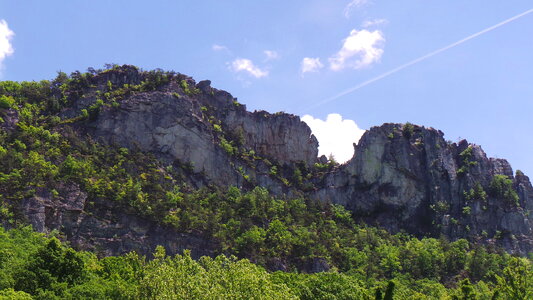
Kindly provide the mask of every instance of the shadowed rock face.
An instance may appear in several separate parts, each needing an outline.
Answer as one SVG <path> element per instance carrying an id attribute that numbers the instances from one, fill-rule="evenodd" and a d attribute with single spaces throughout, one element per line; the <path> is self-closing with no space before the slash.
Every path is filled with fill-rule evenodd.
<path id="1" fill-rule="evenodd" d="M 313 188 L 303 191 L 293 185 L 289 187 L 270 175 L 267 159 L 289 168 L 299 164 L 310 166 L 317 162 L 318 143 L 308 126 L 296 116 L 284 113 L 270 114 L 263 111 L 249 112 L 228 93 L 211 87 L 209 81 L 202 81 L 197 84 L 189 77 L 179 74 L 179 80 L 173 81 L 154 92 L 135 93 L 123 99 L 118 107 L 104 107 L 95 119 L 82 129 L 104 143 L 151 152 L 162 161 L 188 163 L 203 183 L 224 186 L 235 185 L 240 187 L 246 184 L 242 175 L 243 171 L 250 176 L 250 183 L 266 187 L 276 195 L 304 193 L 314 199 L 341 204 L 352 210 L 357 218 L 371 224 L 379 225 L 393 232 L 404 231 L 420 236 L 446 236 L 451 239 L 466 238 L 471 240 L 501 245 L 510 252 L 524 255 L 533 250 L 533 219 L 529 214 L 533 208 L 533 188 L 527 176 L 519 172 L 515 176 L 507 160 L 488 158 L 481 148 L 464 140 L 456 144 L 445 141 L 442 132 L 431 128 L 400 124 L 387 124 L 367 130 L 355 148 L 354 157 L 348 162 L 333 169 L 320 180 L 315 180 Z M 83 248 L 97 247 L 106 254 L 118 254 L 133 250 L 148 254 L 159 244 L 165 245 L 170 255 L 188 247 L 198 255 L 209 254 L 214 246 L 198 237 L 178 233 L 115 208 L 104 202 L 95 204 L 96 208 L 92 215 L 83 210 L 86 195 L 76 187 L 65 186 L 58 190 L 60 197 L 51 197 L 45 189 L 23 203 L 23 210 L 34 227 L 42 231 L 61 229 L 73 244 Z M 72 117 L 96 101 L 95 91 L 104 89 L 108 81 L 116 86 L 141 83 L 144 75 L 135 68 L 122 68 L 96 76 L 95 88 L 71 107 L 60 114 L 65 117 Z M 495 175 L 504 175 L 512 179 L 514 189 L 519 197 L 518 205 L 501 197 L 490 188 Z M 224 138 L 262 158 L 246 164 L 222 146 Z M 187 83 L 189 91 L 184 90 L 183 82 Z"/>
<path id="2" fill-rule="evenodd" d="M 169 228 L 142 218 L 131 212 L 124 211 L 122 207 L 116 207 L 112 202 L 99 199 L 90 205 L 94 207 L 89 214 L 84 210 L 86 206 L 87 194 L 81 190 L 77 184 L 70 183 L 59 186 L 57 190 L 59 196 L 54 196 L 44 188 L 39 188 L 34 196 L 24 201 L 22 208 L 30 223 L 35 230 L 42 232 L 48 232 L 54 230 L 60 231 L 73 246 L 79 249 L 90 250 L 104 256 L 115 255 L 135 251 L 142 255 L 150 255 L 154 252 L 157 245 L 162 245 L 171 253 L 179 253 L 186 249 L 192 249 L 191 255 L 196 258 L 206 255 L 212 255 L 216 247 L 212 242 L 191 234 L 179 233 Z"/>

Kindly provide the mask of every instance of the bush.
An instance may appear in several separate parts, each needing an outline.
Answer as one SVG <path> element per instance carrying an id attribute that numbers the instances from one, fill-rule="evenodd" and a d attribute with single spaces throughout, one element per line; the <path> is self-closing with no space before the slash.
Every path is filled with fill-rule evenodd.
<path id="1" fill-rule="evenodd" d="M 407 122 L 403 125 L 402 130 L 402 132 L 404 137 L 409 138 L 413 135 L 414 131 L 414 125 L 409 122 Z"/>
<path id="2" fill-rule="evenodd" d="M 43 248 L 39 249 L 35 256 L 31 258 L 29 262 L 23 270 L 16 277 L 15 289 L 34 294 L 40 289 L 47 290 L 61 288 L 65 288 L 61 283 L 71 286 L 80 282 L 83 278 L 85 266 L 81 256 L 71 248 L 66 248 L 55 238 L 51 238 Z"/>
<path id="3" fill-rule="evenodd" d="M 465 206 L 464 208 L 463 206 L 462 213 L 465 215 L 470 215 L 471 213 L 471 207 L 467 206 Z"/>
<path id="4" fill-rule="evenodd" d="M 519 196 L 513 188 L 513 181 L 504 175 L 499 174 L 494 176 L 491 182 L 490 187 L 490 191 L 491 195 L 499 199 L 505 200 L 512 205 L 519 206 Z"/>
<path id="5" fill-rule="evenodd" d="M 457 174 L 460 175 L 464 175 L 469 172 L 471 166 L 473 166 L 477 165 L 477 162 L 471 160 L 473 155 L 473 150 L 472 146 L 469 146 L 459 154 L 460 159 L 461 159 L 460 163 L 461 167 L 458 169 Z"/>
<path id="6" fill-rule="evenodd" d="M 213 124 L 213 129 L 214 127 L 215 132 L 222 133 L 222 127 L 218 124 Z"/>
<path id="7" fill-rule="evenodd" d="M 186 95 L 190 95 L 188 96 L 199 94 L 200 92 L 200 90 L 196 88 L 190 88 L 187 81 L 185 80 L 181 80 L 180 82 L 180 86 Z"/>
<path id="8" fill-rule="evenodd" d="M 101 109 L 104 105 L 104 103 L 102 99 L 97 99 L 95 103 L 88 107 L 88 116 L 90 120 L 95 120 L 98 115 Z M 85 118 L 85 114 L 83 111 L 82 113 Z"/>
<path id="9" fill-rule="evenodd" d="M 15 291 L 12 289 L 6 289 L 0 291 L 0 300 L 29 300 L 33 299 L 30 295 L 22 291 Z"/>
<path id="10" fill-rule="evenodd" d="M 467 193 L 465 190 L 464 195 L 466 200 L 486 201 L 487 198 L 487 194 L 481 185 L 482 184 L 476 183 L 473 189 L 472 187 Z"/>
<path id="11" fill-rule="evenodd" d="M 12 107 L 14 105 L 15 101 L 12 97 L 3 95 L 1 96 L 0 97 L 0 109 L 8 109 Z"/>
<path id="12" fill-rule="evenodd" d="M 237 153 L 237 149 L 234 148 L 231 142 L 229 142 L 224 138 L 222 137 L 220 140 L 220 145 L 225 152 L 229 155 L 231 156 Z"/>

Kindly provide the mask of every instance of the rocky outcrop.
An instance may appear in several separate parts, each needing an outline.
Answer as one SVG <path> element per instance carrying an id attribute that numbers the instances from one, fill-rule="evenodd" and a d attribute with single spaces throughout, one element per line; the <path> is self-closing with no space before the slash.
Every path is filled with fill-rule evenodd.
<path id="1" fill-rule="evenodd" d="M 211 88 L 209 81 L 202 81 L 196 85 L 201 93 L 193 98 L 209 109 L 207 113 L 216 117 L 221 123 L 223 127 L 238 138 L 242 138 L 242 142 L 245 147 L 253 150 L 258 154 L 272 159 L 290 163 L 302 161 L 310 165 L 317 161 L 318 147 L 318 142 L 311 132 L 310 128 L 297 116 L 280 112 L 273 114 L 263 111 L 248 112 L 245 105 L 241 104 L 227 92 Z"/>
<path id="2" fill-rule="evenodd" d="M 307 125 L 296 116 L 283 113 L 272 114 L 262 111 L 250 112 L 229 93 L 211 87 L 209 81 L 196 82 L 185 75 L 175 74 L 162 78 L 156 73 L 140 72 L 136 67 L 124 66 L 99 73 L 93 78 L 81 97 L 72 100 L 73 104 L 60 113 L 63 120 L 79 118 L 83 109 L 92 109 L 90 117 L 81 124 L 73 122 L 72 126 L 107 144 L 150 152 L 167 164 L 187 165 L 192 174 L 185 179 L 197 186 L 206 185 L 249 187 L 256 185 L 264 186 L 276 195 L 306 195 L 317 200 L 341 204 L 353 211 L 357 219 L 397 232 L 403 231 L 420 236 L 446 236 L 451 239 L 466 238 L 475 241 L 500 245 L 511 252 L 524 255 L 533 250 L 533 218 L 529 215 L 533 207 L 533 188 L 527 176 L 518 171 L 515 176 L 507 160 L 488 158 L 481 148 L 464 140 L 457 143 L 446 142 L 441 131 L 409 124 L 385 124 L 367 131 L 355 147 L 354 157 L 348 162 L 325 173 L 313 164 L 326 164 L 325 158 L 317 158 L 318 143 Z M 119 254 L 133 249 L 149 254 L 158 243 L 166 246 L 168 253 L 177 253 L 179 249 L 190 248 L 198 254 L 210 253 L 212 245 L 200 237 L 182 234 L 114 207 L 102 200 L 96 200 L 91 209 L 87 211 L 86 195 L 76 187 L 57 187 L 58 195 L 53 195 L 51 190 L 39 189 L 34 196 L 25 200 L 22 207 L 31 224 L 40 231 L 60 229 L 72 243 L 86 249 L 98 248 L 107 254 Z M 105 91 L 121 95 L 120 99 L 94 109 L 98 99 Z M 150 76 L 158 77 L 153 82 L 163 82 L 156 87 L 140 88 Z M 324 269 L 320 261 L 310 264 L 310 269 Z M 2 127 L 16 123 L 17 116 L 11 116 Z"/>
<path id="3" fill-rule="evenodd" d="M 533 202 L 531 186 L 527 177 L 519 173 L 515 178 L 507 160 L 488 158 L 481 148 L 464 140 L 456 144 L 445 141 L 442 132 L 435 129 L 403 124 L 385 124 L 379 127 L 375 127 L 366 132 L 357 145 L 353 159 L 327 176 L 325 180 L 327 186 L 313 193 L 314 198 L 342 204 L 354 211 L 357 216 L 369 223 L 382 226 L 393 232 L 404 231 L 420 236 L 435 236 L 444 235 L 453 239 L 466 238 L 503 245 L 510 251 L 524 255 L 533 250 L 533 220 L 529 216 Z M 490 189 L 496 175 L 502 175 L 513 180 L 513 185 L 519 196 L 519 203 L 514 203 L 512 199 L 506 199 Z"/>
<path id="4" fill-rule="evenodd" d="M 171 161 L 175 160 L 192 166 L 195 173 L 202 173 L 210 183 L 221 185 L 243 185 L 241 174 L 237 171 L 238 167 L 248 167 L 233 161 L 236 153 L 230 153 L 223 147 L 225 142 L 232 145 L 236 150 L 245 151 L 253 150 L 255 154 L 264 158 L 289 164 L 301 162 L 311 165 L 317 161 L 318 143 L 307 125 L 296 116 L 283 113 L 272 114 L 262 111 L 250 113 L 227 92 L 212 88 L 207 80 L 196 85 L 192 79 L 182 76 L 171 82 L 159 91 L 135 94 L 120 102 L 120 107 L 103 108 L 96 119 L 90 124 L 91 134 L 100 140 L 108 143 L 155 153 L 158 157 Z M 94 99 L 82 106 L 71 108 L 72 112 L 94 103 Z M 253 170 L 249 170 L 254 178 L 261 175 Z M 259 178 L 258 181 L 269 181 L 265 178 Z M 131 82 L 121 77 L 123 82 Z M 96 81 L 106 81 L 105 77 Z"/>
<path id="5" fill-rule="evenodd" d="M 221 184 L 225 181 L 231 183 L 237 183 L 237 175 L 230 166 L 226 153 L 216 143 L 212 125 L 203 120 L 199 104 L 188 99 L 180 99 L 169 93 L 155 92 L 148 94 L 139 94 L 124 101 L 119 109 L 102 110 L 93 124 L 95 128 L 94 135 L 108 143 L 157 153 L 160 157 L 192 164 L 195 173 L 203 172 L 217 184 Z"/>
<path id="6" fill-rule="evenodd" d="M 404 231 L 420 236 L 438 236 L 442 234 L 454 239 L 465 238 L 503 245 L 510 251 L 523 254 L 533 250 L 532 221 L 528 214 L 533 204 L 533 192 L 528 178 L 521 173 L 515 177 L 509 163 L 502 159 L 488 158 L 481 148 L 464 140 L 458 143 L 451 143 L 445 140 L 441 131 L 408 124 L 385 124 L 367 131 L 356 146 L 353 159 L 329 172 L 321 181 L 310 181 L 314 187 L 308 194 L 312 198 L 341 204 L 352 210 L 358 218 L 366 222 L 384 227 L 393 232 Z M 302 162 L 310 168 L 317 161 L 317 142 L 307 125 L 296 116 L 283 113 L 272 114 L 262 111 L 250 112 L 229 93 L 211 87 L 209 81 L 195 82 L 189 77 L 180 75 L 155 92 L 136 93 L 120 102 L 120 106 L 101 110 L 97 118 L 89 125 L 93 127 L 91 134 L 108 143 L 152 152 L 162 159 L 190 164 L 194 171 L 216 185 L 245 185 L 244 172 L 249 183 L 265 186 L 276 194 L 289 194 L 300 193 L 301 184 L 289 186 L 269 176 L 270 167 L 263 160 L 245 163 L 234 153 L 228 153 L 223 144 L 225 140 L 241 152 L 252 151 L 260 157 L 290 166 Z M 513 180 L 513 186 L 520 198 L 518 206 L 490 191 L 494 175 L 504 175 Z M 114 85 L 142 82 L 143 77 L 129 69 L 100 75 L 98 86 L 109 80 Z M 123 72 L 133 73 L 130 80 Z"/>
<path id="7" fill-rule="evenodd" d="M 71 183 L 64 183 L 55 189 L 38 188 L 34 196 L 24 200 L 21 206 L 22 212 L 34 229 L 40 232 L 49 232 L 57 230 L 75 247 L 79 249 L 90 250 L 100 255 L 109 256 L 135 251 L 140 254 L 150 256 L 158 245 L 164 246 L 169 253 L 180 253 L 186 249 L 190 249 L 192 256 L 198 258 L 205 255 L 212 255 L 216 247 L 212 242 L 195 235 L 177 232 L 156 222 L 141 218 L 133 212 L 124 211 L 124 208 L 104 199 L 95 199 L 96 202 L 87 202 L 87 194 L 81 190 L 77 184 Z"/>
<path id="8" fill-rule="evenodd" d="M 4 122 L 0 122 L 0 129 L 7 131 L 11 131 L 15 129 L 17 124 L 19 120 L 18 112 L 15 110 L 10 108 L 5 110 L 0 110 L 0 117 L 3 121 Z"/>

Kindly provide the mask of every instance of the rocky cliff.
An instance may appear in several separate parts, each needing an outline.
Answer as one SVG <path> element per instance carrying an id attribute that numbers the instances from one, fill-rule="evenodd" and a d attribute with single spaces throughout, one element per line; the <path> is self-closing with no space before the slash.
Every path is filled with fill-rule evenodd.
<path id="1" fill-rule="evenodd" d="M 250 112 L 229 93 L 210 87 L 210 81 L 202 81 L 197 84 L 189 77 L 179 74 L 167 84 L 155 91 L 136 93 L 123 99 L 118 107 L 107 107 L 100 110 L 97 117 L 87 126 L 87 131 L 96 138 L 107 143 L 152 152 L 162 159 L 190 164 L 195 173 L 201 173 L 205 182 L 220 185 L 243 185 L 243 169 L 256 169 L 256 163 L 246 164 L 236 158 L 239 153 L 289 164 L 300 162 L 311 165 L 317 161 L 318 144 L 309 127 L 296 116 L 283 113 L 271 114 L 264 111 Z M 86 91 L 83 101 L 63 113 L 64 116 L 76 116 L 82 108 L 86 108 L 95 103 L 99 93 L 108 82 L 113 86 L 121 87 L 139 84 L 145 79 L 135 67 L 123 67 L 94 77 L 95 87 Z M 253 171 L 254 180 L 269 184 L 269 175 Z M 272 188 L 278 191 L 282 187 Z"/>
<path id="2" fill-rule="evenodd" d="M 314 198 L 343 204 L 365 221 L 382 226 L 393 232 L 404 231 L 420 236 L 428 235 L 435 236 L 443 235 L 452 239 L 467 238 L 488 243 L 498 243 L 511 252 L 526 254 L 533 249 L 532 231 L 533 219 L 528 216 L 533 202 L 530 179 L 518 171 L 515 177 L 508 162 L 503 159 L 488 158 L 480 147 L 463 140 L 457 144 L 446 141 L 441 131 L 408 124 L 386 124 L 369 129 L 363 136 L 356 147 L 353 159 L 326 176 L 325 186 L 312 194 Z"/>
<path id="3" fill-rule="evenodd" d="M 454 239 L 465 237 L 503 245 L 510 251 L 525 254 L 533 249 L 533 219 L 528 216 L 533 204 L 530 180 L 520 173 L 515 177 L 507 160 L 488 158 L 481 148 L 464 140 L 457 144 L 447 142 L 439 130 L 406 124 L 385 124 L 369 130 L 358 143 L 352 160 L 332 170 L 320 180 L 310 179 L 314 189 L 305 193 L 318 200 L 342 204 L 352 210 L 356 216 L 369 223 L 382 226 L 394 232 L 403 231 L 421 236 L 427 235 L 434 236 L 444 235 Z M 208 80 L 196 84 L 192 79 L 186 78 L 187 85 L 194 93 L 184 90 L 182 81 L 175 81 L 161 91 L 135 95 L 122 102 L 120 107 L 103 111 L 93 123 L 95 135 L 108 142 L 141 149 L 192 164 L 196 173 L 202 173 L 209 181 L 224 185 L 243 185 L 243 180 L 237 166 L 241 165 L 256 184 L 266 185 L 275 193 L 290 193 L 299 188 L 294 186 L 287 187 L 273 177 L 257 163 L 258 169 L 241 162 L 220 146 L 220 138 L 225 139 L 244 149 L 283 165 L 294 166 L 297 161 L 312 166 L 317 160 L 317 142 L 307 126 L 298 117 L 282 113 L 272 115 L 263 111 L 250 113 L 228 93 L 211 88 Z M 518 203 L 510 196 L 504 200 L 491 184 L 497 174 L 512 179 L 512 187 L 519 197 Z M 137 74 L 125 76 L 137 78 Z"/>
<path id="4" fill-rule="evenodd" d="M 520 172 L 514 174 L 508 162 L 502 159 L 488 158 L 481 148 L 464 140 L 456 144 L 444 140 L 442 131 L 409 124 L 387 124 L 369 129 L 355 147 L 354 157 L 344 165 L 334 166 L 317 158 L 318 143 L 308 126 L 296 116 L 283 113 L 272 114 L 262 111 L 250 112 L 229 93 L 211 87 L 209 81 L 196 82 L 186 75 L 142 72 L 134 67 L 124 65 L 91 76 L 80 92 L 69 94 L 70 104 L 59 112 L 64 127 L 107 145 L 150 153 L 161 161 L 180 169 L 183 180 L 196 188 L 204 186 L 237 186 L 246 190 L 258 185 L 268 188 L 274 195 L 303 196 L 320 201 L 342 204 L 353 212 L 356 219 L 371 224 L 381 226 L 392 232 L 404 231 L 419 236 L 445 236 L 451 239 L 467 238 L 472 241 L 502 246 L 510 252 L 524 255 L 533 250 L 533 219 L 530 215 L 533 205 L 533 189 L 528 177 Z M 157 223 L 131 214 L 100 198 L 91 206 L 96 207 L 89 213 L 85 203 L 87 195 L 76 186 L 56 186 L 54 197 L 46 187 L 39 188 L 34 196 L 24 199 L 22 209 L 36 229 L 43 231 L 58 229 L 66 233 L 68 239 L 82 248 L 102 247 L 108 255 L 136 249 L 149 254 L 157 244 L 163 244 L 173 253 L 185 248 L 197 249 L 198 254 L 209 254 L 211 243 L 193 234 L 181 234 Z M 17 114 L 10 112 L 8 120 L 9 128 L 14 128 Z"/>

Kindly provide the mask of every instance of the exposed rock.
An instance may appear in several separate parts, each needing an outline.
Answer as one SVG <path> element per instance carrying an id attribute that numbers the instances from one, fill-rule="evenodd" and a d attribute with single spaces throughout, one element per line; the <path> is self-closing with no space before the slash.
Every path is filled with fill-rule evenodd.
<path id="1" fill-rule="evenodd" d="M 287 272 L 288 270 L 287 264 L 284 261 L 279 258 L 272 258 L 267 262 L 268 270 L 272 272 L 279 271 Z"/>
<path id="2" fill-rule="evenodd" d="M 115 87 L 119 86 L 123 86 L 124 84 L 135 85 L 139 84 L 144 78 L 140 71 L 137 67 L 129 65 L 125 65 L 113 68 L 100 73 L 98 75 L 96 78 L 97 84 L 100 90 L 104 90 L 109 81 Z"/>
<path id="3" fill-rule="evenodd" d="M 528 178 L 520 174 L 513 180 L 520 197 L 520 206 L 514 206 L 503 200 L 497 198 L 489 192 L 489 187 L 494 175 L 501 174 L 513 179 L 513 172 L 508 162 L 502 159 L 489 159 L 479 146 L 470 144 L 464 140 L 456 144 L 447 143 L 443 138 L 443 133 L 434 129 L 414 126 L 413 131 L 407 134 L 401 124 L 385 124 L 381 126 L 372 128 L 363 135 L 356 149 L 353 159 L 326 177 L 326 187 L 313 193 L 314 198 L 342 204 L 353 210 L 355 214 L 367 222 L 382 226 L 394 232 L 402 230 L 421 236 L 437 236 L 443 234 L 453 239 L 460 238 L 491 237 L 499 233 L 503 234 L 498 244 L 506 246 L 508 250 L 524 255 L 533 250 L 532 235 L 533 220 L 528 216 L 533 204 L 531 185 Z M 488 194 L 487 199 L 470 199 L 465 195 L 479 184 Z"/>
<path id="4" fill-rule="evenodd" d="M 310 165 L 317 161 L 318 149 L 318 142 L 307 125 L 296 116 L 283 113 L 273 115 L 263 111 L 257 111 L 251 114 L 245 111 L 234 110 L 229 112 L 227 116 L 223 121 L 231 131 L 244 133 L 244 143 L 247 148 L 253 149 L 260 154 L 274 159 L 279 161 L 288 163 L 302 161 Z"/>
<path id="5" fill-rule="evenodd" d="M 382 226 L 393 232 L 404 231 L 420 236 L 437 236 L 444 234 L 452 239 L 467 238 L 487 241 L 497 235 L 502 235 L 497 242 L 502 245 L 514 245 L 508 250 L 524 254 L 532 249 L 532 221 L 527 214 L 533 205 L 531 184 L 525 175 L 514 178 L 512 168 L 506 160 L 488 158 L 480 147 L 463 140 L 456 144 L 445 141 L 441 131 L 412 125 L 386 124 L 368 130 L 356 146 L 353 159 L 326 175 L 309 194 L 312 198 L 341 204 L 354 211 L 355 215 L 366 222 Z M 247 185 L 240 171 L 248 174 L 248 182 L 266 187 L 275 194 L 294 194 L 298 189 L 294 187 L 290 188 L 269 176 L 270 167 L 261 162 L 250 165 L 227 153 L 220 145 L 222 136 L 243 149 L 253 150 L 257 155 L 277 162 L 281 165 L 291 165 L 301 161 L 310 167 L 316 162 L 327 162 L 322 158 L 317 158 L 318 144 L 307 125 L 296 116 L 283 113 L 271 114 L 263 111 L 249 112 L 228 93 L 212 88 L 207 80 L 196 84 L 191 78 L 183 77 L 188 86 L 197 88 L 198 92 L 190 94 L 176 81 L 156 92 L 138 93 L 121 102 L 120 107 L 103 109 L 92 124 L 93 134 L 105 142 L 152 152 L 162 159 L 192 164 L 195 173 L 202 174 L 208 182 L 220 185 Z M 464 195 L 479 185 L 488 193 L 492 177 L 499 174 L 513 178 L 520 197 L 520 207 L 513 206 L 489 194 L 488 199 L 469 199 Z M 510 244 L 510 238 L 517 240 Z"/>
<path id="6" fill-rule="evenodd" d="M 520 204 L 525 210 L 529 211 L 533 211 L 533 188 L 530 181 L 529 177 L 518 171 L 515 178 L 515 187 L 519 195 L 520 199 Z"/>
<path id="7" fill-rule="evenodd" d="M 0 112 L 0 116 L 4 121 L 5 122 L 0 122 L 0 129 L 6 130 L 7 131 L 11 131 L 15 129 L 17 124 L 19 120 L 18 111 L 11 108 L 10 109 L 4 110 Z"/>
<path id="8" fill-rule="evenodd" d="M 241 187 L 258 185 L 266 187 L 274 194 L 292 196 L 306 193 L 310 198 L 341 204 L 353 211 L 357 219 L 386 228 L 392 232 L 404 231 L 420 236 L 446 236 L 452 239 L 463 238 L 502 246 L 510 252 L 524 255 L 533 250 L 533 188 L 528 177 L 520 172 L 515 176 L 507 160 L 488 158 L 481 148 L 464 140 L 456 144 L 445 141 L 442 132 L 434 129 L 404 124 L 387 124 L 369 129 L 355 146 L 354 157 L 344 165 L 327 169 L 329 173 L 308 179 L 301 183 L 287 182 L 298 164 L 310 169 L 316 163 L 327 164 L 326 157 L 317 158 L 318 143 L 308 126 L 296 116 L 283 113 L 272 114 L 262 111 L 250 112 L 229 93 L 211 87 L 209 81 L 196 82 L 185 75 L 179 74 L 173 80 L 154 91 L 133 93 L 120 100 L 118 106 L 104 106 L 96 117 L 78 127 L 105 143 L 150 152 L 163 161 L 170 163 L 188 164 L 194 173 L 188 177 L 197 185 L 210 184 L 222 186 L 235 185 Z M 163 244 L 170 255 L 186 248 L 192 249 L 194 255 L 210 254 L 215 247 L 208 241 L 194 235 L 182 234 L 114 207 L 100 198 L 88 213 L 85 193 L 76 186 L 65 185 L 57 188 L 57 196 L 49 189 L 37 189 L 36 195 L 25 200 L 22 207 L 31 224 L 40 231 L 60 229 L 73 244 L 85 249 L 95 249 L 105 254 L 116 254 L 134 250 L 147 254 L 152 252 L 156 245 Z M 69 108 L 60 113 L 63 118 L 71 118 L 96 101 L 97 91 L 107 87 L 142 83 L 146 75 L 135 68 L 126 66 L 101 73 L 94 78 L 93 86 Z M 518 205 L 497 197 L 489 188 L 495 175 L 504 175 L 513 180 L 513 186 L 519 197 Z M 320 261 L 309 262 L 309 270 L 316 271 L 329 269 Z M 283 261 L 272 261 L 273 269 L 284 269 Z M 0 126 L 15 126 L 17 117 L 13 117 Z M 273 166 L 279 167 L 277 175 L 271 174 Z"/>
<path id="9" fill-rule="evenodd" d="M 191 249 L 193 257 L 197 258 L 204 255 L 212 255 L 215 247 L 211 242 L 206 240 L 201 237 L 177 232 L 152 221 L 141 218 L 135 214 L 126 212 L 122 209 L 115 207 L 108 201 L 100 200 L 96 203 L 86 203 L 87 195 L 79 189 L 79 186 L 73 183 L 66 183 L 59 186 L 54 193 L 44 188 L 38 188 L 35 195 L 23 201 L 22 210 L 35 230 L 42 232 L 49 232 L 53 230 L 58 230 L 63 233 L 73 246 L 79 249 L 92 250 L 98 254 L 107 256 L 123 254 L 131 251 L 135 251 L 142 255 L 151 255 L 158 244 L 164 246 L 169 253 L 180 253 L 186 249 Z M 90 208 L 86 209 L 87 204 Z"/>
<path id="10" fill-rule="evenodd" d="M 331 268 L 326 259 L 317 257 L 315 258 L 311 258 L 307 263 L 307 267 L 305 271 L 309 273 L 328 272 Z"/>
<path id="11" fill-rule="evenodd" d="M 37 188 L 34 196 L 24 200 L 22 204 L 22 208 L 29 221 L 33 228 L 41 232 L 49 230 L 60 229 L 65 227 L 74 229 L 78 227 L 77 221 L 78 217 L 84 208 L 87 197 L 86 193 L 82 192 L 77 184 L 62 184 L 53 192 L 44 188 Z"/>
<path id="12" fill-rule="evenodd" d="M 242 179 L 231 163 L 234 159 L 221 147 L 218 135 L 222 134 L 235 145 L 252 150 L 262 157 L 283 163 L 294 163 L 302 161 L 310 166 L 317 161 L 318 143 L 307 125 L 296 116 L 282 113 L 272 115 L 263 111 L 251 113 L 246 111 L 229 93 L 212 89 L 213 93 L 204 93 L 193 96 L 187 95 L 177 84 L 170 84 L 167 91 L 139 93 L 121 102 L 120 107 L 103 109 L 92 124 L 92 134 L 106 143 L 153 152 L 159 157 L 170 161 L 177 160 L 183 163 L 191 163 L 195 172 L 204 174 L 209 181 L 219 185 L 242 185 Z M 205 91 L 208 87 L 207 81 L 197 85 Z M 218 126 L 223 133 L 217 133 L 214 126 Z"/>
<path id="13" fill-rule="evenodd" d="M 201 81 L 195 86 L 199 89 L 205 93 L 207 93 L 211 92 L 211 81 L 209 80 L 204 80 L 202 81 Z"/>
<path id="14" fill-rule="evenodd" d="M 227 154 L 216 144 L 211 124 L 202 119 L 202 113 L 198 104 L 187 98 L 177 98 L 169 93 L 155 92 L 150 94 L 142 93 L 124 101 L 119 109 L 110 109 L 102 111 L 94 124 L 96 137 L 109 143 L 131 148 L 138 148 L 144 151 L 151 151 L 166 159 L 179 161 L 192 164 L 195 173 L 203 172 L 217 184 L 221 185 L 225 183 L 236 184 L 238 180 L 238 175 L 230 166 Z"/>

